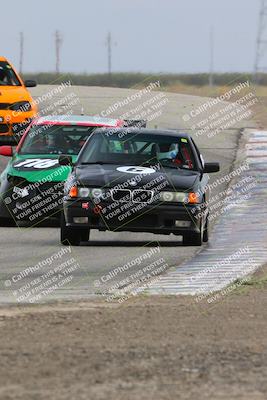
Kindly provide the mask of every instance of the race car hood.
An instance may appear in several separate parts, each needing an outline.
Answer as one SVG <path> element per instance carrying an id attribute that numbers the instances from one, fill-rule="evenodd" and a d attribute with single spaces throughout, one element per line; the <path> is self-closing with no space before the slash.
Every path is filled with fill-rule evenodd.
<path id="1" fill-rule="evenodd" d="M 71 170 L 71 168 L 67 166 L 60 166 L 58 162 L 58 155 L 49 154 L 45 155 L 23 155 L 15 154 L 5 170 L 5 174 L 9 175 L 23 178 L 30 182 L 38 182 L 42 180 L 52 182 L 60 182 L 66 180 Z M 74 162 L 77 157 L 73 156 Z"/>
<path id="2" fill-rule="evenodd" d="M 153 181 L 158 182 L 165 181 L 166 185 L 164 189 L 172 189 L 187 190 L 192 189 L 194 185 L 198 182 L 200 174 L 198 172 L 181 169 L 165 168 L 158 169 L 143 167 L 131 166 L 111 165 L 107 164 L 103 165 L 92 165 L 78 166 L 75 170 L 76 178 L 81 185 L 93 187 L 104 187 L 108 188 L 123 184 L 128 181 L 131 182 L 127 188 L 136 188 L 141 187 L 146 184 Z"/>
<path id="3" fill-rule="evenodd" d="M 16 102 L 23 101 L 32 101 L 32 98 L 29 92 L 22 86 L 0 86 L 0 102 L 3 103 L 8 103 L 12 104 Z"/>

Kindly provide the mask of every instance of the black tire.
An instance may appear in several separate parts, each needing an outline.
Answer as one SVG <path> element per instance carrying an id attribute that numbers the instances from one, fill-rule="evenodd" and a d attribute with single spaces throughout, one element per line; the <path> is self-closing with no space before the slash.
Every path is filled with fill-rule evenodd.
<path id="1" fill-rule="evenodd" d="M 6 218 L 0 217 L 0 227 L 14 227 L 18 225 L 16 224 L 15 220 L 14 220 L 10 218 Z"/>
<path id="2" fill-rule="evenodd" d="M 85 229 L 80 230 L 81 232 L 81 241 L 86 242 L 88 242 L 90 237 L 90 229 L 85 228 Z"/>
<path id="3" fill-rule="evenodd" d="M 186 233 L 183 237 L 183 245 L 188 246 L 201 246 L 203 243 L 203 230 L 201 226 L 200 231 L 201 232 L 192 232 Z"/>
<path id="4" fill-rule="evenodd" d="M 79 229 L 77 229 L 70 227 L 66 226 L 65 217 L 64 218 L 64 213 L 62 213 L 61 218 L 61 231 L 60 240 L 62 245 L 68 246 L 70 245 L 75 246 L 79 246 L 81 241 L 81 233 Z"/>
<path id="5" fill-rule="evenodd" d="M 203 242 L 208 242 L 209 240 L 209 222 L 207 217 L 203 233 Z"/>

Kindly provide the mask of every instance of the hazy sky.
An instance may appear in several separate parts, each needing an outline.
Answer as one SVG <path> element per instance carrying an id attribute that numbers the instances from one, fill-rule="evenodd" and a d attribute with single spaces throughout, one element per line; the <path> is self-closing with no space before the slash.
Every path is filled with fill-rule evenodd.
<path id="1" fill-rule="evenodd" d="M 54 71 L 55 65 L 54 31 L 58 28 L 64 37 L 61 59 L 61 71 L 84 72 L 107 72 L 107 50 L 105 46 L 107 31 L 111 31 L 114 39 L 117 43 L 113 50 L 113 71 L 177 72 L 205 72 L 209 70 L 210 61 L 209 38 L 210 26 L 214 27 L 215 53 L 215 70 L 219 72 L 238 71 L 243 72 L 252 70 L 255 56 L 255 45 L 257 30 L 260 0 L 73 0 L 14 0 L 6 6 L 1 8 L 1 18 L 0 31 L 1 37 L 0 54 L 5 56 L 18 67 L 19 59 L 19 32 L 23 31 L 25 35 L 24 71 Z"/>

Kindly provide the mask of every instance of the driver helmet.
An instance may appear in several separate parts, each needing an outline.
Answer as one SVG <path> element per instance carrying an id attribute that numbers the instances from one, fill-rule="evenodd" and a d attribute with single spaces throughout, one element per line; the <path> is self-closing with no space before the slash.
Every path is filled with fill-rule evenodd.
<path id="1" fill-rule="evenodd" d="M 159 145 L 159 150 L 157 153 L 157 155 L 158 159 L 162 159 L 166 158 L 172 160 L 176 158 L 179 152 L 179 147 L 178 143 L 175 143 L 171 144 L 167 144 Z"/>

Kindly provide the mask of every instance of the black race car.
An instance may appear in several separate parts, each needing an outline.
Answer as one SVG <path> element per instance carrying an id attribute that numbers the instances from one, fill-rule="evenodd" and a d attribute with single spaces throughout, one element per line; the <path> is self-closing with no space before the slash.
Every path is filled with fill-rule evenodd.
<path id="1" fill-rule="evenodd" d="M 219 171 L 219 163 L 204 163 L 199 151 L 192 138 L 187 134 L 170 131 L 124 128 L 108 129 L 96 129 L 88 139 L 74 164 L 71 155 L 61 155 L 58 162 L 62 165 L 69 165 L 73 168 L 64 188 L 64 209 L 61 220 L 61 244 L 79 245 L 81 241 L 89 240 L 90 229 L 105 231 L 151 232 L 157 234 L 169 234 L 182 235 L 184 245 L 193 245 L 200 246 L 202 242 L 208 241 L 208 209 L 207 205 L 209 196 L 208 182 L 210 173 Z"/>

